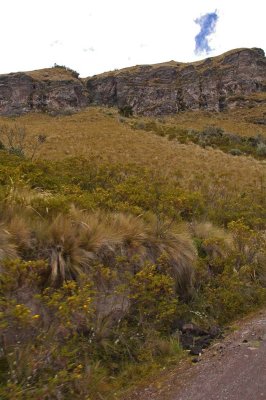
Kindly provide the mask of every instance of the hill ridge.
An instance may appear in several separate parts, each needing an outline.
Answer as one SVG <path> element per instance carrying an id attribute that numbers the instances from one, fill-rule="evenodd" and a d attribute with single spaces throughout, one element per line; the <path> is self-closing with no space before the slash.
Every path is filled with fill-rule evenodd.
<path id="1" fill-rule="evenodd" d="M 165 63 L 141 65 L 103 73 L 86 78 L 78 78 L 78 73 L 63 66 L 57 66 L 34 71 L 5 74 L 0 75 L 0 115 L 18 115 L 32 111 L 74 111 L 90 105 L 98 105 L 115 106 L 121 108 L 126 106 L 131 108 L 133 113 L 147 115 L 157 115 L 174 114 L 181 111 L 190 110 L 198 110 L 223 111 L 227 109 L 249 105 L 254 106 L 259 102 L 265 102 L 265 97 L 260 95 L 266 93 L 266 61 L 263 49 L 253 48 L 244 48 L 231 50 L 221 55 L 190 63 L 183 63 L 171 61 Z M 257 98 L 250 94 L 260 94 Z"/>

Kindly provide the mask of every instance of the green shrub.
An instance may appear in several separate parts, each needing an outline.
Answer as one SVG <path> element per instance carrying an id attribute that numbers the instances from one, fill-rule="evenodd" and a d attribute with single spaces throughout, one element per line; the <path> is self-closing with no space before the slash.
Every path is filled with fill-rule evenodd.
<path id="1" fill-rule="evenodd" d="M 266 156 L 266 144 L 261 142 L 261 143 L 258 144 L 256 150 L 257 155 L 262 156 Z"/>
<path id="2" fill-rule="evenodd" d="M 71 74 L 74 78 L 78 78 L 79 77 L 79 73 L 78 72 L 74 70 L 69 67 L 67 67 L 64 65 L 60 65 L 56 63 L 54 63 L 53 68 L 63 69 L 70 72 Z"/>
<path id="3" fill-rule="evenodd" d="M 243 154 L 241 150 L 239 149 L 231 149 L 230 151 L 229 149 L 229 154 L 230 154 L 234 156 L 239 156 Z"/>
<path id="4" fill-rule="evenodd" d="M 133 111 L 132 106 L 128 105 L 124 105 L 124 106 L 119 107 L 119 114 L 122 116 L 127 118 L 132 116 L 133 115 Z"/>

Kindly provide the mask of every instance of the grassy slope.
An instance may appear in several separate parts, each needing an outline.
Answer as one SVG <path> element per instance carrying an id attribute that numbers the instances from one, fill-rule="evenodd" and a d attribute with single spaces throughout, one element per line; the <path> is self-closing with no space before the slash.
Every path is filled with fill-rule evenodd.
<path id="1" fill-rule="evenodd" d="M 63 67 L 55 67 L 53 68 L 46 68 L 38 70 L 25 72 L 28 75 L 34 79 L 38 80 L 61 81 L 77 80 L 78 79 L 74 77 L 72 73 L 74 71 L 65 68 Z"/>
<path id="2" fill-rule="evenodd" d="M 237 109 L 222 113 L 200 112 L 193 111 L 180 113 L 165 119 L 168 124 L 173 125 L 178 125 L 184 129 L 190 129 L 201 130 L 205 127 L 214 125 L 223 129 L 227 132 L 233 133 L 242 136 L 254 136 L 260 134 L 266 137 L 266 130 L 265 126 L 252 123 L 251 120 L 262 118 L 266 112 L 266 105 L 259 105 L 258 107 L 252 108 Z M 266 96 L 263 94 L 264 101 Z"/>
<path id="3" fill-rule="evenodd" d="M 51 160 L 61 160 L 68 157 L 82 156 L 98 164 L 106 163 L 137 164 L 159 172 L 169 178 L 175 173 L 179 175 L 182 186 L 192 189 L 191 185 L 200 185 L 205 183 L 200 178 L 213 185 L 224 182 L 230 191 L 261 190 L 265 176 L 265 162 L 256 160 L 254 158 L 245 156 L 235 157 L 211 148 L 204 149 L 194 144 L 181 144 L 142 130 L 132 130 L 128 124 L 131 120 L 121 121 L 115 109 L 91 107 L 71 116 L 60 116 L 54 117 L 42 114 L 30 114 L 12 119 L 1 117 L 0 124 L 17 125 L 24 125 L 29 133 L 28 140 L 31 141 L 33 136 L 40 134 L 46 134 L 49 138 L 42 148 L 39 157 Z M 200 129 L 207 125 L 215 125 L 238 135 L 247 134 L 251 136 L 259 133 L 266 137 L 266 130 L 265 126 L 249 123 L 244 119 L 263 115 L 264 109 L 250 110 L 240 110 L 225 114 L 187 112 L 170 117 L 164 118 L 165 124 L 170 126 L 174 124 L 184 128 Z M 144 119 L 136 117 L 136 121 Z"/>
<path id="4" fill-rule="evenodd" d="M 0 154 L 3 168 L 3 184 L 11 186 L 9 176 L 13 172 L 23 184 L 42 183 L 56 188 L 47 198 L 47 211 L 43 197 L 45 192 L 33 196 L 33 217 L 16 214 L 6 220 L 1 239 L 7 253 L 14 253 L 14 243 L 8 244 L 10 230 L 16 239 L 16 252 L 22 247 L 27 257 L 35 257 L 36 242 L 39 250 L 46 246 L 42 256 L 49 261 L 49 252 L 65 246 L 65 253 L 78 263 L 82 247 L 87 241 L 74 230 L 73 215 L 53 219 L 53 213 L 49 218 L 48 207 L 61 211 L 66 200 L 84 196 L 83 209 L 92 203 L 92 209 L 103 206 L 108 202 L 108 211 L 128 211 L 138 203 L 137 215 L 151 209 L 158 193 L 151 188 L 160 175 L 165 178 L 162 188 L 165 193 L 166 215 L 172 215 L 167 208 L 172 201 L 177 209 L 187 202 L 186 193 L 178 193 L 179 186 L 191 192 L 196 190 L 202 193 L 208 213 L 206 217 L 216 223 L 238 219 L 237 215 L 244 216 L 251 210 L 246 219 L 252 223 L 255 230 L 250 230 L 241 223 L 232 226 L 238 245 L 223 256 L 227 235 L 208 224 L 200 228 L 209 232 L 206 239 L 203 232 L 194 232 L 192 236 L 198 240 L 197 246 L 204 245 L 198 258 L 197 271 L 197 288 L 194 300 L 188 306 L 178 302 L 177 310 L 180 314 L 192 311 L 202 318 L 206 310 L 213 316 L 220 312 L 221 321 L 226 321 L 237 313 L 241 314 L 261 303 L 264 293 L 254 280 L 259 265 L 256 256 L 252 262 L 248 261 L 255 245 L 259 249 L 263 239 L 256 227 L 261 225 L 265 195 L 265 162 L 244 156 L 235 157 L 218 150 L 170 141 L 165 137 L 129 127 L 131 122 L 142 122 L 142 118 L 122 119 L 114 109 L 92 107 L 72 115 L 54 117 L 42 114 L 30 114 L 15 118 L 0 118 L 0 124 L 24 125 L 29 133 L 28 142 L 37 134 L 46 134 L 48 139 L 41 149 L 40 158 L 51 160 L 46 164 L 29 162 Z M 24 335 L 25 349 L 19 344 L 15 347 L 20 357 L 11 386 L 2 389 L 6 400 L 38 398 L 42 399 L 67 398 L 87 398 L 89 389 L 90 399 L 112 399 L 125 385 L 139 380 L 140 376 L 180 358 L 180 348 L 173 336 L 165 336 L 164 328 L 167 321 L 175 327 L 172 315 L 175 311 L 168 274 L 143 268 L 129 283 L 137 298 L 136 307 L 154 312 L 150 321 L 142 320 L 143 326 L 134 318 L 117 325 L 105 336 L 105 325 L 99 330 L 96 342 L 88 329 L 85 333 L 91 341 L 83 340 L 80 318 L 88 318 L 84 302 L 88 295 L 86 286 L 51 290 L 39 298 L 48 316 L 55 312 L 56 318 L 50 317 L 55 334 L 50 337 L 46 332 L 45 317 L 35 304 L 38 314 L 32 316 L 32 310 L 23 308 L 27 303 L 22 294 L 36 287 L 36 277 L 30 264 L 6 264 L 4 271 L 6 297 L 8 301 L 1 310 L 13 331 Z M 89 276 L 89 282 L 99 278 L 108 289 L 110 275 L 120 266 L 123 270 L 131 266 L 130 254 L 142 253 L 143 223 L 137 216 L 132 219 L 121 215 L 119 225 L 115 220 L 113 233 L 99 218 L 88 215 L 80 226 L 92 226 L 97 248 L 101 236 L 106 246 L 106 232 L 110 231 L 110 241 L 118 258 L 111 269 L 109 259 L 96 264 L 98 276 Z M 265 136 L 265 127 L 245 122 L 246 117 L 261 116 L 264 111 L 259 109 L 237 110 L 228 114 L 186 113 L 164 119 L 164 124 L 196 129 L 209 125 L 221 126 L 232 133 L 254 135 L 259 131 Z M 106 165 L 110 171 L 113 164 L 122 164 L 116 179 L 103 174 L 95 178 L 94 171 L 84 164 L 73 161 L 72 156 L 82 156 L 93 165 Z M 133 182 L 122 170 L 133 163 L 152 171 L 154 176 L 137 171 L 132 166 Z M 160 304 L 155 289 L 159 283 L 169 294 L 166 311 L 163 294 Z M 34 367 L 41 354 L 44 361 L 53 354 L 53 362 L 49 361 L 49 375 L 45 362 L 40 362 L 38 374 Z M 24 195 L 20 188 L 18 200 L 31 206 L 30 193 Z M 7 203 L 12 206 L 17 195 L 11 189 Z M 91 319 L 86 322 L 88 327 L 95 329 L 95 315 L 91 312 Z M 114 239 L 120 231 L 126 235 L 116 243 Z M 8 361 L 12 366 L 14 353 L 8 350 Z M 33 340 L 25 330 L 25 323 L 32 329 Z M 155 325 L 161 305 L 162 321 Z M 236 259 L 240 263 L 239 272 L 235 272 Z M 38 213 L 44 214 L 37 225 Z M 243 243 L 247 255 L 242 258 Z M 128 254 L 129 261 L 120 255 Z M 28 375 L 33 378 L 28 385 Z M 115 246 L 123 249 L 120 254 Z M 36 347 L 29 350 L 32 342 Z M 49 242 L 41 233 L 47 234 Z M 19 287 L 21 281 L 26 287 Z M 74 335 L 81 330 L 81 336 Z M 149 228 L 153 235 L 156 230 Z M 161 240 L 156 237 L 154 244 Z M 9 302 L 15 297 L 16 303 Z M 152 182 L 148 190 L 149 178 Z M 87 369 L 93 373 L 88 376 Z M 53 397 L 58 390 L 58 397 Z M 95 219 L 94 225 L 89 221 Z M 62 333 L 66 339 L 62 341 Z"/>

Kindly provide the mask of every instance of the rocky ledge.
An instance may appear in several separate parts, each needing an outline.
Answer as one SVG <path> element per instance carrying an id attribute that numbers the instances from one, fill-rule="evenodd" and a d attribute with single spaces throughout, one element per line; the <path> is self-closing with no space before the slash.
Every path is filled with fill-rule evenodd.
<path id="1" fill-rule="evenodd" d="M 134 113 L 146 115 L 173 114 L 180 111 L 201 109 L 213 111 L 222 111 L 226 109 L 249 104 L 253 105 L 258 101 L 266 101 L 260 98 L 250 97 L 251 93 L 266 92 L 266 61 L 264 53 L 260 48 L 232 50 L 220 56 L 206 59 L 202 61 L 191 63 L 178 63 L 173 61 L 163 64 L 138 66 L 118 71 L 103 74 L 87 79 L 86 84 L 91 102 L 120 107 L 131 106 Z"/>
<path id="2" fill-rule="evenodd" d="M 222 111 L 232 108 L 246 106 L 253 106 L 266 100 L 266 61 L 264 51 L 257 48 L 250 49 L 236 49 L 219 56 L 192 63 L 180 63 L 173 61 L 161 64 L 149 65 L 142 65 L 106 73 L 80 80 L 75 72 L 66 68 L 58 67 L 30 72 L 0 75 L 0 115 L 20 114 L 31 111 L 58 111 L 62 112 L 76 110 L 92 104 L 130 108 L 135 114 L 150 115 L 172 114 L 187 110 L 197 110 Z"/>
<path id="3" fill-rule="evenodd" d="M 84 85 L 75 72 L 69 69 L 62 67 L 56 67 L 30 72 L 22 72 L 0 75 L 0 115 L 18 115 L 32 111 L 64 112 L 76 110 L 88 105 L 87 91 Z"/>

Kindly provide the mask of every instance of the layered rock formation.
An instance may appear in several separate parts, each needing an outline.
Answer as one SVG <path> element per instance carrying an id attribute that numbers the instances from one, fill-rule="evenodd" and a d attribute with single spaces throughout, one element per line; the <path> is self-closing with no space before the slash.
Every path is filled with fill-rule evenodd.
<path id="1" fill-rule="evenodd" d="M 163 64 L 139 66 L 96 76 L 88 79 L 86 83 L 91 101 L 99 104 L 114 105 L 120 107 L 127 105 L 131 106 L 134 112 L 138 114 L 151 115 L 169 114 L 187 110 L 197 110 L 202 109 L 214 111 L 219 111 L 257 101 L 248 96 L 253 93 L 266 91 L 266 60 L 263 50 L 254 48 L 234 50 L 217 57 L 210 58 L 194 63 L 178 63 L 173 61 Z"/>
<path id="2" fill-rule="evenodd" d="M 20 114 L 31 111 L 72 111 L 92 104 L 123 107 L 130 106 L 135 114 L 152 115 L 170 114 L 186 110 L 199 110 L 222 111 L 228 108 L 246 105 L 254 106 L 258 102 L 265 101 L 265 97 L 260 94 L 266 92 L 266 61 L 264 53 L 260 48 L 232 50 L 220 56 L 193 63 L 178 63 L 174 61 L 162 64 L 150 65 L 144 65 L 106 73 L 85 79 L 79 79 L 73 71 L 63 68 L 54 68 L 31 72 L 0 75 L 0 114 L 6 115 Z"/>
<path id="3" fill-rule="evenodd" d="M 61 111 L 74 110 L 88 105 L 87 91 L 81 80 L 74 76 L 73 71 L 57 67 L 55 68 L 23 73 L 13 73 L 5 75 L 0 75 L 0 114 L 5 115 L 17 115 L 32 111 Z"/>

